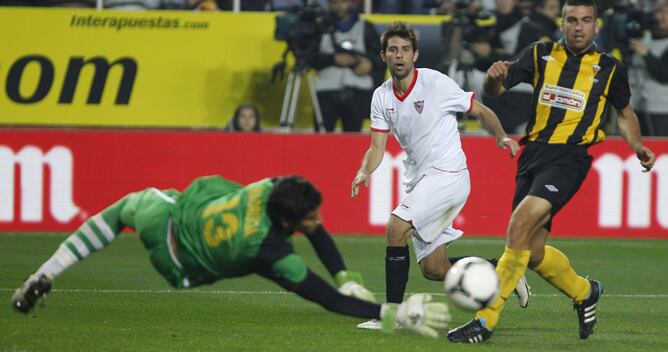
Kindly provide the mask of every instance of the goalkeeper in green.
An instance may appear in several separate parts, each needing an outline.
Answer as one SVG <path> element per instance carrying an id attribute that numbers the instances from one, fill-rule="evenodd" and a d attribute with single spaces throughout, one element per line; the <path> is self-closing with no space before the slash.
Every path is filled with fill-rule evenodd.
<path id="1" fill-rule="evenodd" d="M 381 319 L 386 330 L 391 332 L 397 325 L 435 338 L 438 334 L 435 328 L 445 328 L 450 317 L 445 303 L 432 303 L 429 295 L 417 294 L 400 304 L 376 304 L 372 293 L 362 286 L 361 274 L 346 271 L 341 256 L 332 239 L 322 226 L 320 214 L 321 194 L 310 182 L 298 176 L 262 179 L 245 187 L 217 176 L 197 178 L 184 192 L 151 188 L 128 195 L 88 220 L 61 244 L 54 254 L 16 290 L 11 300 L 12 307 L 19 312 L 28 313 L 34 306 L 38 299 L 50 291 L 54 279 L 68 268 L 94 252 L 104 248 L 126 227 L 134 229 L 149 253 L 152 266 L 175 288 L 188 288 L 212 283 L 222 279 L 257 274 L 275 282 L 282 287 L 333 312 L 361 318 Z M 339 286 L 338 291 L 311 271 L 293 249 L 290 238 L 294 231 L 301 231 L 309 239 L 320 259 Z"/>

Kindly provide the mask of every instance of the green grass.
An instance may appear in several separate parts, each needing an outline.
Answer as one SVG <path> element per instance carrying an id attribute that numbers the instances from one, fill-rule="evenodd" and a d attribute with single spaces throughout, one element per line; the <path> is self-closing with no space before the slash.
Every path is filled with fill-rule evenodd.
<path id="1" fill-rule="evenodd" d="M 358 319 L 331 314 L 318 306 L 283 291 L 273 283 L 257 277 L 229 280 L 192 290 L 173 290 L 151 267 L 138 239 L 132 235 L 123 235 L 108 248 L 72 268 L 56 281 L 54 290 L 34 314 L 26 316 L 11 312 L 9 299 L 14 289 L 47 258 L 63 239 L 65 235 L 25 234 L 0 234 L 0 351 L 214 351 L 501 351 L 668 351 L 668 301 L 667 258 L 668 240 L 553 240 L 553 244 L 568 254 L 576 270 L 583 274 L 589 274 L 603 282 L 606 290 L 597 311 L 599 319 L 595 334 L 584 342 L 578 339 L 576 317 L 569 300 L 532 273 L 527 274 L 535 295 L 528 309 L 519 309 L 512 296 L 493 339 L 482 345 L 452 345 L 444 338 L 433 340 L 402 331 L 391 335 L 355 329 Z M 384 300 L 384 237 L 335 237 L 349 267 L 364 274 L 368 287 Z M 467 238 L 458 241 L 450 250 L 451 255 L 475 254 L 484 257 L 499 256 L 503 247 L 503 239 Z M 413 260 L 408 292 L 433 292 L 438 300 L 445 300 L 440 283 L 423 280 Z M 324 276 L 325 272 L 304 238 L 297 237 L 294 244 L 314 270 Z M 454 326 L 466 322 L 472 315 L 451 306 Z"/>

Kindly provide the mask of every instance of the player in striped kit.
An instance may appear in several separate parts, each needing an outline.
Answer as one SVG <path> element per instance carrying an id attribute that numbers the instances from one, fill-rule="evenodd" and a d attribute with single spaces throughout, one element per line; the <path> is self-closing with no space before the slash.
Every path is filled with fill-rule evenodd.
<path id="1" fill-rule="evenodd" d="M 436 70 L 415 68 L 414 63 L 418 59 L 417 38 L 413 29 L 404 22 L 395 22 L 388 26 L 382 38 L 381 58 L 386 62 L 392 77 L 375 90 L 371 105 L 371 142 L 361 166 L 352 183 L 352 197 L 357 196 L 361 184 L 368 185 L 370 175 L 380 164 L 384 156 L 388 133 L 392 133 L 406 153 L 404 179 L 406 194 L 400 205 L 393 211 L 387 226 L 386 273 L 387 302 L 402 302 L 408 278 L 409 266 L 409 254 L 407 241 L 412 238 L 415 255 L 423 276 L 431 280 L 443 280 L 453 261 L 461 258 L 447 258 L 447 246 L 464 233 L 452 227 L 452 223 L 465 204 L 470 191 L 470 184 L 465 155 L 462 149 L 455 113 L 469 113 L 477 117 L 485 129 L 496 138 L 497 147 L 509 150 L 513 158 L 519 149 L 518 144 L 507 136 L 494 112 L 474 100 L 474 93 L 462 91 L 452 79 Z M 517 284 L 516 291 L 521 306 L 526 308 L 530 295 L 529 288 L 524 278 Z M 358 325 L 359 328 L 378 329 L 381 322 L 370 321 Z"/>
<path id="2" fill-rule="evenodd" d="M 381 319 L 390 332 L 398 322 L 402 327 L 433 337 L 437 336 L 436 328 L 444 328 L 450 318 L 445 303 L 430 302 L 430 295 L 416 294 L 403 304 L 376 304 L 372 293 L 362 286 L 361 275 L 346 270 L 341 257 L 333 241 L 321 224 L 320 212 L 321 194 L 309 181 L 297 176 L 261 180 L 244 187 L 218 176 L 197 178 L 183 193 L 173 190 L 160 190 L 153 188 L 130 194 L 88 220 L 73 234 L 64 241 L 53 255 L 16 290 L 11 300 L 12 307 L 20 312 L 27 313 L 33 308 L 37 300 L 50 291 L 53 280 L 74 264 L 110 244 L 125 227 L 133 228 L 150 254 L 150 260 L 156 270 L 175 288 L 194 287 L 227 278 L 257 274 L 275 282 L 284 288 L 333 312 L 357 317 Z M 312 272 L 293 250 L 290 237 L 295 230 L 306 234 L 324 265 L 340 286 L 338 291 Z"/>

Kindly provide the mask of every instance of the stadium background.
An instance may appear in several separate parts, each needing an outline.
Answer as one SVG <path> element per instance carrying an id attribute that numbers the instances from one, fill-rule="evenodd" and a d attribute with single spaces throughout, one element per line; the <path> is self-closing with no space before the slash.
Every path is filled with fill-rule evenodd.
<path id="1" fill-rule="evenodd" d="M 400 193 L 401 150 L 392 138 L 384 162 L 359 199 L 350 199 L 350 182 L 368 145 L 368 134 L 313 134 L 308 96 L 303 89 L 295 133 L 270 132 L 239 134 L 222 131 L 236 105 L 251 100 L 261 106 L 264 127 L 277 127 L 285 82 L 270 85 L 270 71 L 285 45 L 272 39 L 275 13 L 99 12 L 85 10 L 0 7 L 0 288 L 0 304 L 6 304 L 15 288 L 85 219 L 126 193 L 149 186 L 183 188 L 196 176 L 218 173 L 241 183 L 279 174 L 302 173 L 323 190 L 325 223 L 341 249 L 349 268 L 363 271 L 367 285 L 381 301 L 384 297 L 383 237 L 384 224 Z M 44 303 L 29 317 L 10 313 L 8 304 L 0 315 L 0 350 L 115 350 L 331 351 L 427 351 L 453 347 L 441 340 L 430 340 L 403 332 L 394 335 L 370 334 L 354 329 L 357 319 L 323 314 L 323 308 L 297 298 L 254 276 L 190 290 L 174 291 L 153 271 L 136 236 L 121 236 L 106 251 L 67 271 Z M 553 351 L 576 350 L 619 351 L 668 351 L 665 337 L 668 282 L 665 277 L 668 230 L 668 139 L 650 138 L 646 142 L 660 157 L 652 173 L 640 173 L 634 156 L 618 136 L 590 149 L 596 159 L 586 183 L 555 223 L 553 244 L 567 252 L 577 269 L 607 283 L 597 334 L 585 342 L 577 340 L 575 314 L 569 310 L 571 302 L 530 272 L 535 297 L 529 309 L 521 312 L 514 304 L 508 306 L 503 326 L 488 344 L 467 348 L 472 351 Z M 484 135 L 463 136 L 473 183 L 471 198 L 455 224 L 468 234 L 452 248 L 452 255 L 499 256 L 510 208 L 515 164 Z M 403 16 L 420 28 L 423 42 L 421 66 L 431 66 L 439 54 L 439 16 Z M 430 292 L 443 301 L 442 284 L 423 280 L 416 265 L 412 265 L 407 292 Z M 296 236 L 295 248 L 318 274 L 328 276 L 305 239 Z M 452 307 L 454 325 L 468 320 L 471 314 Z M 380 26 L 398 17 L 372 14 L 369 18 Z M 134 29 L 122 26 L 123 19 L 145 24 Z M 80 63 L 95 58 L 99 66 L 84 65 Z"/>
<path id="2" fill-rule="evenodd" d="M 383 164 L 360 199 L 349 199 L 349 183 L 369 142 L 366 134 L 265 133 L 237 135 L 222 130 L 238 103 L 255 100 L 261 106 L 264 127 L 277 127 L 285 82 L 270 84 L 271 69 L 286 45 L 273 39 L 275 13 L 195 13 L 175 11 L 119 12 L 65 9 L 1 8 L 0 21 L 3 49 L 0 53 L 0 231 L 72 231 L 81 220 L 126 193 L 149 186 L 183 188 L 194 177 L 206 174 L 220 174 L 242 183 L 278 174 L 297 173 L 310 177 L 325 194 L 324 218 L 332 232 L 344 234 L 381 234 L 390 209 L 399 202 L 401 159 L 399 146 L 392 140 Z M 668 238 L 668 141 L 658 138 L 646 140 L 659 157 L 652 173 L 642 173 L 629 148 L 616 136 L 591 149 L 596 158 L 589 179 L 555 224 L 555 235 Z M 515 163 L 496 150 L 492 140 L 484 136 L 464 136 L 464 146 L 472 173 L 473 190 L 469 201 L 457 222 L 469 235 L 503 235 L 510 210 Z M 421 28 L 425 65 L 430 66 L 438 55 L 438 16 L 405 16 Z M 305 132 L 312 125 L 308 91 L 303 89 L 296 127 Z M 389 15 L 370 15 L 379 26 L 397 18 Z"/>

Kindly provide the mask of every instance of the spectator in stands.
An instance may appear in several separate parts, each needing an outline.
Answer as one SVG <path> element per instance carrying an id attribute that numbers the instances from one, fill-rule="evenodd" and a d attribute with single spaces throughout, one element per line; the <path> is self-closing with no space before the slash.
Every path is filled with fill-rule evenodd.
<path id="1" fill-rule="evenodd" d="M 559 26 L 557 23 L 560 16 L 561 8 L 561 4 L 560 0 L 538 0 L 536 8 L 534 12 L 529 17 L 532 22 L 540 34 L 538 34 L 539 40 L 546 41 L 546 40 L 557 41 L 560 36 L 560 31 Z"/>
<path id="2" fill-rule="evenodd" d="M 265 0 L 245 0 L 240 2 L 240 6 L 242 11 L 265 11 L 270 9 L 270 5 L 271 1 Z M 216 0 L 218 9 L 219 8 L 222 10 L 233 10 L 233 0 Z"/>
<path id="3" fill-rule="evenodd" d="M 227 126 L 227 130 L 239 132 L 257 132 L 261 130 L 259 109 L 253 103 L 243 103 L 237 107 L 232 118 Z"/>
<path id="4" fill-rule="evenodd" d="M 429 9 L 423 4 L 424 0 L 375 0 L 374 3 L 374 13 L 395 14 L 425 14 L 429 13 Z"/>
<path id="5" fill-rule="evenodd" d="M 523 13 L 517 0 L 496 0 L 496 22 L 494 34 L 491 44 L 486 42 L 480 42 L 472 44 L 471 48 L 476 57 L 476 69 L 485 72 L 493 62 L 501 60 L 509 60 L 529 45 L 539 39 L 536 27 Z M 529 116 L 528 108 L 531 104 L 533 88 L 530 84 L 522 83 L 503 95 L 497 98 L 484 97 L 483 102 L 498 115 L 504 129 L 510 133 L 522 133 Z"/>
<path id="6" fill-rule="evenodd" d="M 380 38 L 373 24 L 360 18 L 351 0 L 329 0 L 329 7 L 333 20 L 331 28 L 322 35 L 319 45 L 319 51 L 310 57 L 308 61 L 311 67 L 317 70 L 316 89 L 322 112 L 325 130 L 329 132 L 334 131 L 337 121 L 341 120 L 344 132 L 357 132 L 361 130 L 363 120 L 370 117 L 370 102 L 375 87 L 384 79 L 385 67 L 380 57 Z"/>
<path id="7" fill-rule="evenodd" d="M 654 16 L 656 21 L 655 28 L 642 39 L 629 39 L 629 48 L 635 53 L 632 57 L 629 72 L 629 78 L 632 94 L 632 106 L 636 109 L 643 135 L 668 136 L 668 93 L 668 50 L 668 2 L 664 0 L 655 5 Z"/>

